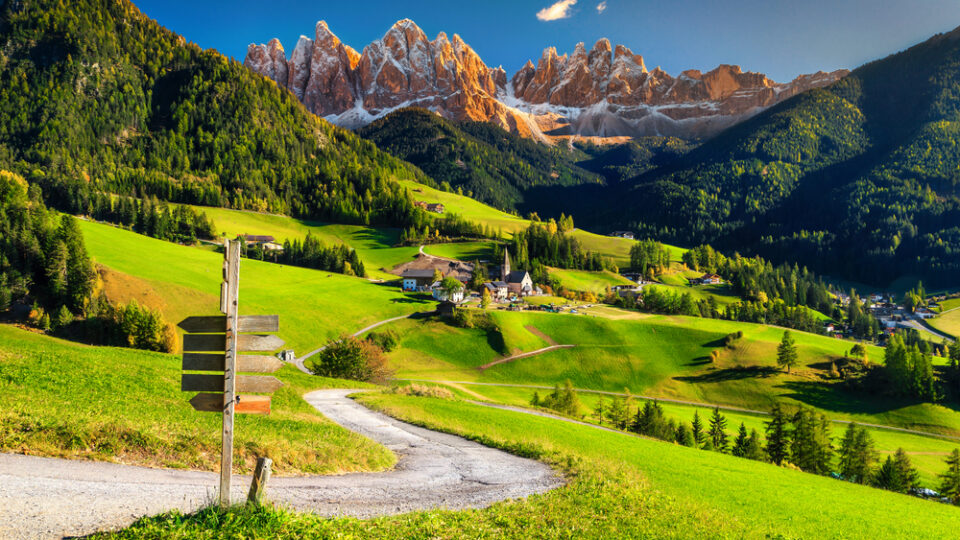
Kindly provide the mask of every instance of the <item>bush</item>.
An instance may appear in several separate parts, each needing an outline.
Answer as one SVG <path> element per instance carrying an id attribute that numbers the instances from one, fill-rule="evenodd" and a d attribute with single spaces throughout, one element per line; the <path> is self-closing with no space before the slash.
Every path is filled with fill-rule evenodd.
<path id="1" fill-rule="evenodd" d="M 386 352 L 391 352 L 396 348 L 399 343 L 399 336 L 392 330 L 386 330 L 382 332 L 373 332 L 367 335 L 367 340 L 376 345 Z"/>
<path id="2" fill-rule="evenodd" d="M 386 359 L 381 348 L 370 341 L 350 336 L 345 336 L 327 346 L 318 356 L 318 360 L 311 362 L 308 367 L 316 375 L 335 378 L 381 383 L 387 380 L 392 374 L 387 365 Z"/>
<path id="3" fill-rule="evenodd" d="M 450 400 L 454 399 L 453 393 L 445 387 L 423 385 L 414 383 L 406 386 L 394 386 L 388 391 L 393 394 L 422 397 L 430 397 Z"/>

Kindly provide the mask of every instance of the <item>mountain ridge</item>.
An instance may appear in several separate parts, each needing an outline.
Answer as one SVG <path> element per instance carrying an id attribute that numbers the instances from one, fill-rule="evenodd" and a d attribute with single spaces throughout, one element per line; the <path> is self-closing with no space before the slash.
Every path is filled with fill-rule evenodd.
<path id="1" fill-rule="evenodd" d="M 674 78 L 659 68 L 648 72 L 643 58 L 622 45 L 612 46 L 608 39 L 600 39 L 588 53 L 581 41 L 570 55 L 558 55 L 555 47 L 546 48 L 536 66 L 530 61 L 509 79 L 503 67 L 490 68 L 456 33 L 451 40 L 443 31 L 432 42 L 412 20 L 404 19 L 394 24 L 380 39 L 368 44 L 360 54 L 339 40 L 324 21 L 316 23 L 314 39 L 302 35 L 288 60 L 279 40 L 249 45 L 244 65 L 292 91 L 314 113 L 343 127 L 358 128 L 405 106 L 424 107 L 452 120 L 488 121 L 517 134 L 549 142 L 569 136 L 598 138 L 667 135 L 690 139 L 708 137 L 800 92 L 833 83 L 847 74 L 847 70 L 801 75 L 789 83 L 775 83 L 762 74 L 742 71 L 741 67 L 723 64 L 710 71 L 687 70 Z"/>

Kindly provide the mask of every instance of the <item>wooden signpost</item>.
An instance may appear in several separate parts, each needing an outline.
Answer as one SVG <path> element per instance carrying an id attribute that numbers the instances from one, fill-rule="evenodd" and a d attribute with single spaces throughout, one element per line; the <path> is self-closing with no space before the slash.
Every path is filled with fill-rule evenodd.
<path id="1" fill-rule="evenodd" d="M 223 417 L 220 489 L 220 506 L 230 506 L 234 413 L 270 414 L 271 396 L 249 394 L 270 394 L 284 385 L 274 376 L 254 375 L 239 375 L 238 373 L 272 373 L 281 368 L 284 363 L 274 356 L 239 355 L 240 352 L 271 352 L 284 346 L 283 339 L 267 334 L 251 334 L 251 332 L 279 332 L 278 315 L 238 316 L 240 241 L 226 240 L 220 303 L 222 316 L 189 317 L 177 325 L 184 331 L 182 370 L 216 373 L 183 373 L 181 381 L 181 391 L 198 393 L 189 400 L 194 409 L 205 412 L 221 412 Z M 260 487 L 269 477 L 269 460 L 266 460 L 267 473 L 258 472 Z"/>

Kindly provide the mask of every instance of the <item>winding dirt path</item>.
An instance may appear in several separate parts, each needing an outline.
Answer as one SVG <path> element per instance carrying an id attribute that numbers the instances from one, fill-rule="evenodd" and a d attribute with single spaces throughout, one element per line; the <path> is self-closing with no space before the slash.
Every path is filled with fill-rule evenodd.
<path id="1" fill-rule="evenodd" d="M 477 367 L 478 370 L 483 371 L 497 365 L 513 361 L 524 358 L 538 355 L 555 350 L 577 347 L 576 345 L 570 344 L 565 344 L 561 345 L 553 345 L 525 353 L 518 354 L 495 360 Z"/>
<path id="2" fill-rule="evenodd" d="M 506 453 L 457 437 L 413 426 L 368 409 L 346 397 L 357 390 L 319 390 L 303 396 L 310 404 L 336 423 L 387 446 L 399 457 L 395 469 L 386 472 L 270 479 L 266 495 L 269 500 L 298 511 L 314 512 L 321 515 L 367 517 L 438 508 L 459 509 L 484 507 L 498 501 L 546 492 L 562 485 L 564 481 L 545 464 Z M 110 463 L 0 454 L 0 539 L 60 538 L 125 527 L 140 517 L 177 509 L 189 513 L 213 502 L 218 478 L 217 473 L 155 469 Z M 234 477 L 232 499 L 242 503 L 249 484 L 249 477 Z"/>

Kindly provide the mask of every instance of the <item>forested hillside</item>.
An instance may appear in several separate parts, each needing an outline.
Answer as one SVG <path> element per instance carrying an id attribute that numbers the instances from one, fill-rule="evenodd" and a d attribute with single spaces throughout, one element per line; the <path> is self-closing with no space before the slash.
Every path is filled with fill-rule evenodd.
<path id="1" fill-rule="evenodd" d="M 960 264 L 960 151 L 960 33 L 959 29 L 860 68 L 829 88 L 807 92 L 723 133 L 675 161 L 637 176 L 621 189 L 611 189 L 574 209 L 579 223 L 632 228 L 680 243 L 711 242 L 729 251 L 756 252 L 776 260 L 798 261 L 818 271 L 883 286 L 903 275 L 918 275 L 938 285 L 954 283 Z M 584 210 L 590 207 L 601 210 L 596 214 Z"/>
<path id="2" fill-rule="evenodd" d="M 307 112 L 293 95 L 213 50 L 204 51 L 150 20 L 127 0 L 20 0 L 0 4 L 0 166 L 23 175 L 29 182 L 41 185 L 48 203 L 70 212 L 87 212 L 96 191 L 141 196 L 153 195 L 162 200 L 267 211 L 355 223 L 414 224 L 420 214 L 391 177 L 414 178 L 423 174 L 349 132 L 334 127 Z"/>
<path id="3" fill-rule="evenodd" d="M 404 109 L 379 120 L 360 130 L 359 134 L 375 143 L 378 147 L 414 164 L 438 182 L 446 182 L 453 190 L 460 189 L 464 193 L 480 201 L 504 210 L 515 210 L 537 206 L 537 201 L 528 199 L 525 194 L 529 189 L 548 186 L 569 186 L 601 183 L 600 177 L 576 166 L 572 163 L 586 157 L 584 153 L 562 147 L 552 147 L 512 134 L 487 122 L 452 122 L 424 109 Z"/>

